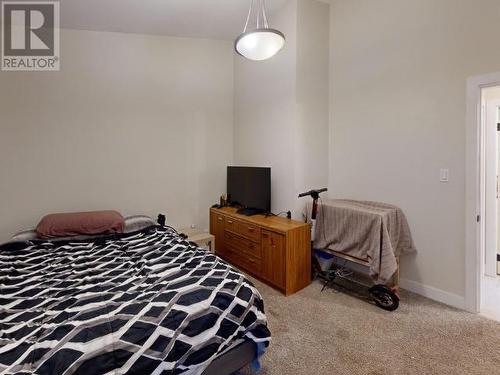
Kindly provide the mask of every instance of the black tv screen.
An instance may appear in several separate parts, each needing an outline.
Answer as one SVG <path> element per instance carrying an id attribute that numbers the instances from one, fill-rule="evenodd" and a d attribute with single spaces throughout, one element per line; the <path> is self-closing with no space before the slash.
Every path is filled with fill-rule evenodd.
<path id="1" fill-rule="evenodd" d="M 267 167 L 250 167 L 228 166 L 227 171 L 227 191 L 231 204 L 252 210 L 269 213 L 271 209 L 271 168 Z"/>

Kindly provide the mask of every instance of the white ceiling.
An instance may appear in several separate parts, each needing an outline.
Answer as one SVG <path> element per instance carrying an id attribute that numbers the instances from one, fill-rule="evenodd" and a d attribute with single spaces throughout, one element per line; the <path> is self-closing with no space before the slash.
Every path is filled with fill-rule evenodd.
<path id="1" fill-rule="evenodd" d="M 61 27 L 75 29 L 137 33 L 232 40 L 242 31 L 247 15 L 250 0 L 61 0 L 60 4 L 61 10 Z M 272 27 L 272 13 L 284 5 L 289 0 L 267 0 L 267 6 Z"/>

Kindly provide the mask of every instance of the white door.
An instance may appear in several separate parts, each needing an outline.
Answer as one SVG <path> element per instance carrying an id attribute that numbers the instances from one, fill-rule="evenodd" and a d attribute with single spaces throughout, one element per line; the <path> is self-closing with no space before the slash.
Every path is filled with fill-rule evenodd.
<path id="1" fill-rule="evenodd" d="M 485 117 L 485 124 L 486 128 L 485 141 L 486 148 L 485 159 L 486 164 L 485 169 L 485 220 L 485 274 L 493 277 L 497 275 L 496 264 L 499 242 L 498 238 L 500 233 L 498 226 L 498 203 L 499 205 L 498 194 L 498 128 L 499 119 L 498 117 L 500 105 L 500 100 L 486 100 Z"/>

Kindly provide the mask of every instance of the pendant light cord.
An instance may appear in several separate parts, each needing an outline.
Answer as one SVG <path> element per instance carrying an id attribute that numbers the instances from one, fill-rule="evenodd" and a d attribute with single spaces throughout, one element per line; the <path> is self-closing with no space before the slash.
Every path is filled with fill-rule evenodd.
<path id="1" fill-rule="evenodd" d="M 248 13 L 245 25 L 243 32 L 244 34 L 247 30 L 248 26 L 252 11 L 253 10 L 254 0 L 251 0 L 251 4 Z"/>
<path id="2" fill-rule="evenodd" d="M 256 28 L 259 29 L 260 27 L 260 20 L 262 16 L 263 26 L 264 28 L 268 29 L 269 27 L 268 21 L 267 17 L 266 4 L 265 0 L 259 0 L 260 2 L 260 9 L 257 13 L 256 22 Z M 251 0 L 251 2 L 246 21 L 245 26 L 243 32 L 244 34 L 247 30 L 248 26 L 254 7 L 254 0 Z"/>
<path id="3" fill-rule="evenodd" d="M 269 28 L 267 17 L 266 10 L 266 4 L 265 0 L 261 0 L 262 10 L 264 25 L 265 28 Z"/>

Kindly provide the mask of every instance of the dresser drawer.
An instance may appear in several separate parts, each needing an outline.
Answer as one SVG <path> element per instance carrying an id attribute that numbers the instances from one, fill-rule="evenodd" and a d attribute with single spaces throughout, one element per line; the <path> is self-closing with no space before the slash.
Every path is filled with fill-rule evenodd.
<path id="1" fill-rule="evenodd" d="M 261 234 L 261 229 L 257 226 L 235 219 L 226 216 L 225 221 L 225 229 L 238 234 L 242 236 L 255 242 L 260 242 Z"/>
<path id="2" fill-rule="evenodd" d="M 252 240 L 256 242 L 260 242 L 261 235 L 261 231 L 259 227 L 243 222 L 238 222 L 237 225 L 237 232 L 243 236 Z"/>
<path id="3" fill-rule="evenodd" d="M 225 220 L 225 229 L 235 232 L 237 232 L 238 225 L 238 221 L 229 217 L 226 217 Z"/>
<path id="4" fill-rule="evenodd" d="M 262 264 L 261 260 L 255 257 L 246 254 L 242 254 L 239 250 L 227 244 L 226 249 L 226 256 L 231 263 L 255 275 L 260 275 L 262 270 Z"/>
<path id="5" fill-rule="evenodd" d="M 231 246 L 233 250 L 238 252 L 243 256 L 248 256 L 256 258 L 261 260 L 261 248 L 260 244 L 255 243 L 238 235 L 228 231 L 225 231 L 225 243 L 229 246 Z"/>

